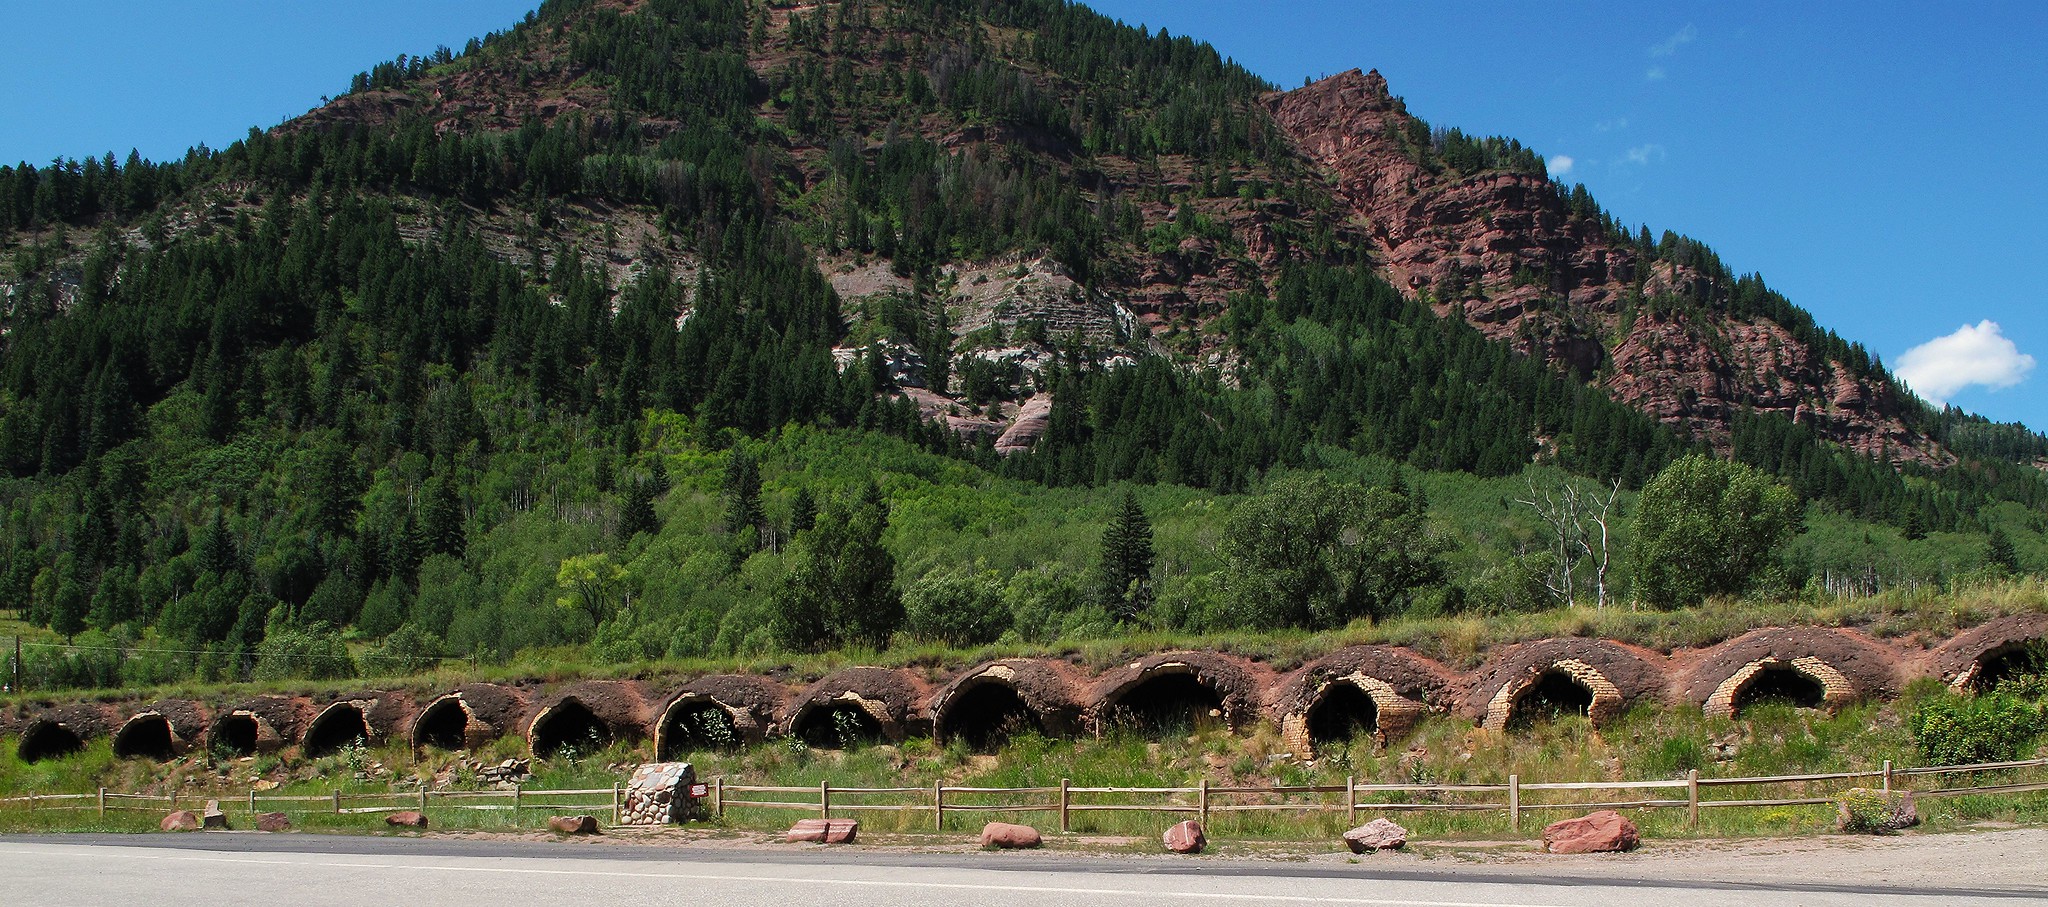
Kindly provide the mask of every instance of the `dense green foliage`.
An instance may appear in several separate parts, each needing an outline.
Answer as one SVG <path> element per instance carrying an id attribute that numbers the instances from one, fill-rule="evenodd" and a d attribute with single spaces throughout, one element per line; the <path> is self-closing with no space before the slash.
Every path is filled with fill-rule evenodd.
<path id="1" fill-rule="evenodd" d="M 1782 579 L 1773 560 L 1785 539 L 1799 527 L 1801 511 L 1797 497 L 1763 473 L 1742 464 L 1692 455 L 1675 462 L 1644 487 L 1637 505 L 1633 554 L 1637 567 L 1637 592 L 1646 602 L 1664 607 L 1694 604 L 1711 595 L 1737 596 Z"/>

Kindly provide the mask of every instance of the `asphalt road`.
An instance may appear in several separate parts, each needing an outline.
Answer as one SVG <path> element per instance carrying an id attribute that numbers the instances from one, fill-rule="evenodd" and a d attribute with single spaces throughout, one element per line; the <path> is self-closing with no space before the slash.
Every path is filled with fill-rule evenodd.
<path id="1" fill-rule="evenodd" d="M 788 851 L 729 851 L 681 848 L 598 847 L 510 841 L 209 834 L 172 837 L 80 836 L 0 839 L 0 903 L 53 906 L 118 904 L 179 905 L 255 904 L 306 907 L 392 903 L 418 907 L 550 904 L 603 905 L 943 906 L 1028 904 L 1052 907 L 1155 904 L 1238 905 L 1376 905 L 1380 907 L 1580 907 L 1615 904 L 1690 907 L 1694 905 L 1859 905 L 1987 905 L 2048 904 L 2044 877 L 2019 866 L 2013 878 L 1991 886 L 1923 888 L 1782 881 L 1733 883 L 1531 873 L 1376 870 L 1368 864 L 1306 865 L 1209 860 L 1159 861 L 1002 854 L 902 854 L 810 848 Z"/>

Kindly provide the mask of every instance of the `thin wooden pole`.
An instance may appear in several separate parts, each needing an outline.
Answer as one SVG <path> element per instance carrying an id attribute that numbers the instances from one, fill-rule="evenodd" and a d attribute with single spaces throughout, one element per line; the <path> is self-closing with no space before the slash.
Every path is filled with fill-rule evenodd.
<path id="1" fill-rule="evenodd" d="M 715 816 L 720 819 L 724 818 L 725 809 L 725 805 L 723 797 L 723 782 L 722 776 L 714 779 L 713 786 L 715 797 Z"/>
<path id="2" fill-rule="evenodd" d="M 424 816 L 427 812 L 429 797 L 428 789 L 422 784 L 418 797 L 418 811 Z"/>
<path id="3" fill-rule="evenodd" d="M 513 791 L 513 819 L 515 823 L 517 822 L 518 814 L 522 804 L 522 785 L 516 782 Z"/>
<path id="4" fill-rule="evenodd" d="M 1355 776 L 1347 776 L 1346 787 L 1347 824 L 1356 825 L 1358 806 L 1356 795 L 1356 780 Z"/>
<path id="5" fill-rule="evenodd" d="M 830 790 L 829 781 L 821 781 L 820 790 L 820 799 L 821 817 L 829 820 L 830 816 Z"/>
<path id="6" fill-rule="evenodd" d="M 248 792 L 247 802 L 248 806 L 248 810 L 252 818 L 257 814 L 257 791 L 252 787 Z"/>
<path id="7" fill-rule="evenodd" d="M 1882 779 L 1883 793 L 1887 796 L 1891 795 L 1893 779 L 1893 761 L 1888 759 L 1883 761 L 1883 775 Z"/>
<path id="8" fill-rule="evenodd" d="M 1059 813 L 1060 832 L 1065 833 L 1070 830 L 1070 779 L 1062 778 L 1060 786 Z"/>
<path id="9" fill-rule="evenodd" d="M 103 786 L 98 788 L 98 815 L 102 817 L 106 816 L 106 805 L 107 789 Z"/>
<path id="10" fill-rule="evenodd" d="M 944 813 L 943 786 L 942 782 L 934 782 L 934 807 L 935 831 L 943 831 L 943 817 Z"/>
<path id="11" fill-rule="evenodd" d="M 1700 799 L 1699 772 L 1696 768 L 1688 771 L 1687 779 L 1688 799 L 1688 824 L 1690 828 L 1697 829 L 1699 821 Z"/>
<path id="12" fill-rule="evenodd" d="M 622 806 L 622 786 L 615 783 L 613 790 L 612 804 L 613 822 L 612 824 L 616 825 L 621 823 Z"/>
<path id="13" fill-rule="evenodd" d="M 1520 779 L 1518 774 L 1509 774 L 1508 807 L 1511 828 L 1516 831 L 1520 831 L 1521 827 Z"/>
<path id="14" fill-rule="evenodd" d="M 341 802 L 341 792 L 338 788 L 334 788 L 331 793 L 333 807 L 333 811 L 337 814 L 341 813 L 342 809 Z"/>
<path id="15" fill-rule="evenodd" d="M 1209 781 L 1205 778 L 1199 782 L 1198 803 L 1198 816 L 1201 823 L 1206 826 L 1209 819 Z"/>

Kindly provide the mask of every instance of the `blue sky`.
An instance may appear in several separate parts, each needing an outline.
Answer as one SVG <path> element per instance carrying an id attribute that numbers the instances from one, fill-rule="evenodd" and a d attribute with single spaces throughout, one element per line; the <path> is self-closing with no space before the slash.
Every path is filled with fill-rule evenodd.
<path id="1" fill-rule="evenodd" d="M 1360 3 L 1355 0 L 1300 0 L 1286 4 L 1181 0 L 1099 0 L 1103 13 L 1203 39 L 1284 87 L 1353 67 L 1378 68 L 1420 117 L 1471 132 L 1514 136 L 1540 150 L 1626 222 L 1686 233 L 1712 244 L 1736 271 L 1756 271 L 1827 325 L 1910 372 L 1921 391 L 1997 418 L 2048 427 L 2048 397 L 2032 356 L 2048 357 L 2048 328 L 2037 272 L 2048 230 L 2048 4 L 1737 3 L 1693 4 Z M 344 4 L 73 0 L 12 8 L 0 37 L 0 159 L 45 162 L 53 156 L 139 150 L 160 159 L 201 141 L 217 147 L 314 106 L 374 62 L 512 25 L 534 4 L 512 0 L 365 0 Z"/>

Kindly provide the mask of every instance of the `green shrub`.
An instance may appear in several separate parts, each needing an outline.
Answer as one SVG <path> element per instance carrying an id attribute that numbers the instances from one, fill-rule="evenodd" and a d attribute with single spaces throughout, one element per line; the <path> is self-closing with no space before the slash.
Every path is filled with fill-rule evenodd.
<path id="1" fill-rule="evenodd" d="M 955 569 L 935 571 L 919 579 L 904 595 L 907 627 L 911 634 L 921 639 L 957 646 L 981 645 L 996 641 L 1011 626 L 1012 614 L 1004 600 L 1004 584 L 999 573 L 983 570 Z"/>
<path id="2" fill-rule="evenodd" d="M 1947 695 L 1924 702 L 1910 719 L 1910 730 L 1926 764 L 1958 765 L 2015 760 L 2022 757 L 2031 741 L 2045 729 L 2042 707 L 2003 693 L 1967 698 Z"/>

